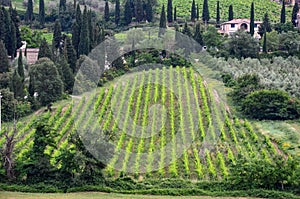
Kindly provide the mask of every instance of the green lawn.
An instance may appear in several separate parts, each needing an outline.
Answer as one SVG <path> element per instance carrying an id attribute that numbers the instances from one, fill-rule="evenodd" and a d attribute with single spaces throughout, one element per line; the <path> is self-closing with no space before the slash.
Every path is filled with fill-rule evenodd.
<path id="1" fill-rule="evenodd" d="M 179 198 L 186 199 L 190 198 L 199 199 L 213 199 L 211 198 L 218 199 L 238 199 L 234 197 L 216 197 L 196 196 L 177 196 L 179 197 L 171 196 L 164 196 L 142 195 L 132 195 L 116 194 L 112 193 L 90 192 L 73 193 L 63 194 L 56 194 L 58 193 L 52 194 L 30 193 L 8 192 L 0 192 L 0 199 L 53 199 L 104 199 L 112 199 L 114 198 L 131 199 L 163 199 Z"/>

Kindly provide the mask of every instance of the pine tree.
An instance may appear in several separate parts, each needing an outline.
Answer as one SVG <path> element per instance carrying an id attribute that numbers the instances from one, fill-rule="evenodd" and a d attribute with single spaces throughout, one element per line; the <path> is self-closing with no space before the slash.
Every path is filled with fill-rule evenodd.
<path id="1" fill-rule="evenodd" d="M 296 23 L 297 19 L 297 15 L 299 11 L 299 7 L 298 3 L 295 3 L 293 7 L 292 16 L 291 20 L 294 26 L 297 26 L 297 21 Z"/>
<path id="2" fill-rule="evenodd" d="M 174 20 L 176 23 L 177 19 L 177 7 L 175 5 L 174 12 Z"/>
<path id="3" fill-rule="evenodd" d="M 206 0 L 204 0 L 203 5 L 202 18 L 203 22 L 208 23 L 208 22 L 210 18 L 209 10 L 208 5 L 208 1 Z"/>
<path id="4" fill-rule="evenodd" d="M 263 52 L 266 53 L 267 53 L 267 33 L 265 32 L 263 40 Z"/>
<path id="5" fill-rule="evenodd" d="M 172 0 L 168 0 L 167 7 L 167 17 L 168 23 L 172 23 L 173 21 L 173 11 Z"/>
<path id="6" fill-rule="evenodd" d="M 286 23 L 286 16 L 285 5 L 285 1 L 283 0 L 282 3 L 281 16 L 281 20 L 280 20 L 282 24 Z"/>
<path id="7" fill-rule="evenodd" d="M 194 22 L 195 22 L 195 20 L 197 16 L 196 9 L 195 0 L 192 1 L 191 14 L 191 21 Z"/>
<path id="8" fill-rule="evenodd" d="M 148 22 L 152 22 L 153 18 L 153 12 L 152 5 L 150 0 L 147 0 L 146 9 L 146 19 Z"/>
<path id="9" fill-rule="evenodd" d="M 88 24 L 87 7 L 85 6 L 83 14 L 82 27 L 81 25 L 80 39 L 79 43 L 78 50 L 79 55 L 88 55 L 90 46 L 89 33 Z"/>
<path id="10" fill-rule="evenodd" d="M 41 42 L 40 49 L 39 47 L 38 59 L 45 57 L 50 58 L 48 59 L 52 59 L 52 53 L 48 44 L 46 40 L 44 38 Z"/>
<path id="11" fill-rule="evenodd" d="M 67 59 L 67 61 L 69 65 L 72 70 L 72 71 L 74 75 L 77 71 L 76 70 L 76 62 L 77 60 L 76 53 L 72 44 L 71 39 L 67 36 L 65 40 L 65 56 Z"/>
<path id="12" fill-rule="evenodd" d="M 2 40 L 0 40 L 0 61 L 1 59 L 0 64 L 0 73 L 4 73 L 9 71 L 9 63 L 8 58 L 7 51 L 4 44 Z"/>
<path id="13" fill-rule="evenodd" d="M 33 0 L 28 0 L 26 14 L 26 18 L 25 18 L 27 22 L 30 21 L 28 22 L 32 22 L 33 18 Z"/>
<path id="14" fill-rule="evenodd" d="M 135 14 L 136 22 L 141 22 L 143 19 L 143 8 L 142 1 L 140 0 L 136 0 L 135 3 Z"/>
<path id="15" fill-rule="evenodd" d="M 200 23 L 197 23 L 196 25 L 195 32 L 193 37 L 195 41 L 197 41 L 202 47 L 204 44 L 200 28 Z"/>
<path id="16" fill-rule="evenodd" d="M 108 22 L 110 20 L 109 7 L 108 1 L 106 0 L 105 2 L 104 17 L 105 21 Z"/>
<path id="17" fill-rule="evenodd" d="M 118 25 L 120 21 L 120 0 L 116 0 L 115 9 L 115 24 L 117 24 Z"/>
<path id="18" fill-rule="evenodd" d="M 125 25 L 129 25 L 132 21 L 132 15 L 131 4 L 129 0 L 127 0 L 125 4 L 124 13 L 124 19 Z"/>
<path id="19" fill-rule="evenodd" d="M 216 15 L 216 23 L 217 25 L 220 24 L 220 12 L 219 1 L 217 1 Z"/>
<path id="20" fill-rule="evenodd" d="M 18 62 L 18 66 L 17 71 L 19 75 L 23 80 L 25 79 L 24 68 L 23 62 L 22 49 L 20 49 L 19 52 Z"/>
<path id="21" fill-rule="evenodd" d="M 163 4 L 160 17 L 160 21 L 159 28 L 160 28 L 159 32 L 159 36 L 163 35 L 165 33 L 166 25 L 166 16 L 164 4 Z"/>
<path id="22" fill-rule="evenodd" d="M 228 21 L 229 21 L 233 20 L 234 16 L 233 10 L 233 6 L 231 5 L 229 6 L 228 17 Z"/>
<path id="23" fill-rule="evenodd" d="M 56 19 L 54 27 L 53 38 L 52 42 L 53 52 L 57 52 L 57 49 L 59 49 L 61 44 L 62 39 L 61 26 L 60 22 L 61 21 L 57 20 Z"/>
<path id="24" fill-rule="evenodd" d="M 42 28 L 44 27 L 45 19 L 45 13 L 44 0 L 39 0 L 39 19 L 40 27 Z"/>
<path id="25" fill-rule="evenodd" d="M 254 19 L 255 21 L 254 16 L 254 2 L 251 3 L 250 19 L 250 33 L 252 37 L 254 34 Z"/>

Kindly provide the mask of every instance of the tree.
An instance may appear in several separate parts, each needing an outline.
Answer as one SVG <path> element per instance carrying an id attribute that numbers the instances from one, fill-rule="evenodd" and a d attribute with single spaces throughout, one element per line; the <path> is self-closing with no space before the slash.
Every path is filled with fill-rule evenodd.
<path id="1" fill-rule="evenodd" d="M 78 49 L 78 54 L 81 55 L 88 55 L 90 48 L 90 40 L 89 35 L 88 22 L 87 9 L 87 8 L 86 5 L 83 14 L 82 27 L 81 25 L 80 39 Z"/>
<path id="2" fill-rule="evenodd" d="M 208 26 L 206 31 L 203 34 L 203 40 L 206 46 L 210 48 L 213 47 L 220 47 L 222 43 L 223 38 L 222 37 L 220 33 L 219 33 L 217 28 L 213 26 Z"/>
<path id="3" fill-rule="evenodd" d="M 125 25 L 129 25 L 132 21 L 132 14 L 131 5 L 129 0 L 127 0 L 125 4 L 124 13 L 124 19 Z"/>
<path id="4" fill-rule="evenodd" d="M 174 10 L 174 20 L 176 23 L 177 19 L 177 7 L 175 5 Z"/>
<path id="5" fill-rule="evenodd" d="M 61 29 L 61 25 L 59 20 L 56 20 L 55 23 L 54 27 L 53 38 L 52 42 L 53 52 L 56 52 L 60 47 L 62 39 Z"/>
<path id="6" fill-rule="evenodd" d="M 10 14 L 3 6 L 2 11 L 4 24 L 3 29 L 4 35 L 1 37 L 3 37 L 5 46 L 7 50 L 7 54 L 13 59 L 16 53 L 16 46 L 17 42 L 16 33 L 16 28 L 14 23 L 12 22 Z"/>
<path id="7" fill-rule="evenodd" d="M 42 28 L 44 27 L 45 19 L 45 13 L 44 0 L 39 0 L 39 19 L 40 27 Z"/>
<path id="8" fill-rule="evenodd" d="M 65 51 L 65 56 L 67 59 L 67 61 L 69 65 L 72 70 L 72 71 L 74 75 L 77 71 L 76 70 L 76 62 L 77 60 L 76 53 L 72 44 L 71 39 L 67 36 L 65 40 L 65 48 L 64 53 Z"/>
<path id="9" fill-rule="evenodd" d="M 146 19 L 148 22 L 152 22 L 153 18 L 153 12 L 152 5 L 150 0 L 147 0 L 146 9 Z"/>
<path id="10" fill-rule="evenodd" d="M 104 17 L 104 18 L 107 23 L 110 19 L 109 6 L 109 5 L 107 0 L 105 2 Z"/>
<path id="11" fill-rule="evenodd" d="M 18 70 L 14 70 L 14 72 L 12 78 L 12 89 L 14 94 L 14 98 L 17 99 L 23 99 L 24 95 L 24 79 L 21 78 L 17 71 Z"/>
<path id="12" fill-rule="evenodd" d="M 16 49 L 19 49 L 23 44 L 22 45 L 22 40 L 20 32 L 19 27 L 20 20 L 16 9 L 12 9 L 10 6 L 10 11 L 11 19 L 15 26 L 16 38 Z M 1 25 L 1 21 L 0 23 Z"/>
<path id="13" fill-rule="evenodd" d="M 1 119 L 4 121 L 11 121 L 14 117 L 15 103 L 14 94 L 7 88 L 5 89 L 1 89 L 0 91 L 2 96 L 3 96 L 1 100 Z"/>
<path id="14" fill-rule="evenodd" d="M 66 10 L 66 0 L 60 0 L 59 3 L 59 12 L 60 14 L 65 12 Z"/>
<path id="15" fill-rule="evenodd" d="M 28 0 L 26 14 L 26 18 L 25 18 L 27 22 L 29 21 L 31 23 L 33 19 L 33 0 Z"/>
<path id="16" fill-rule="evenodd" d="M 18 66 L 17 71 L 20 76 L 23 80 L 25 79 L 24 68 L 23 62 L 22 49 L 20 49 L 19 52 L 18 62 Z"/>
<path id="17" fill-rule="evenodd" d="M 254 12 L 254 2 L 251 3 L 250 19 L 250 33 L 252 37 L 254 34 L 254 19 L 255 21 Z"/>
<path id="18" fill-rule="evenodd" d="M 267 53 L 267 35 L 265 32 L 263 39 L 263 52 L 266 53 Z"/>
<path id="19" fill-rule="evenodd" d="M 159 36 L 160 36 L 165 33 L 166 25 L 166 17 L 164 4 L 163 4 L 160 17 L 160 21 L 159 28 L 160 28 L 159 32 Z"/>
<path id="20" fill-rule="evenodd" d="M 204 0 L 203 4 L 202 17 L 203 22 L 207 23 L 209 21 L 210 17 L 208 5 L 208 1 L 206 0 Z"/>
<path id="21" fill-rule="evenodd" d="M 172 23 L 173 21 L 173 11 L 172 0 L 168 0 L 167 7 L 167 17 L 168 23 Z"/>
<path id="22" fill-rule="evenodd" d="M 279 36 L 277 32 L 278 31 L 272 31 L 269 33 L 264 33 L 267 34 L 267 39 L 266 44 L 268 52 L 269 51 L 277 51 L 279 47 Z"/>
<path id="23" fill-rule="evenodd" d="M 72 91 L 74 83 L 74 76 L 72 70 L 69 65 L 64 54 L 61 54 L 58 61 L 58 64 L 61 70 L 62 74 L 61 78 L 64 83 L 64 90 L 69 93 L 72 93 Z"/>
<path id="24" fill-rule="evenodd" d="M 187 22 L 185 22 L 184 27 L 182 31 L 182 33 L 190 37 L 192 36 L 192 34 L 190 28 L 188 26 Z"/>
<path id="25" fill-rule="evenodd" d="M 220 12 L 219 1 L 217 1 L 216 15 L 216 23 L 217 25 L 220 24 Z"/>
<path id="26" fill-rule="evenodd" d="M 135 18 L 137 23 L 138 21 L 138 23 L 142 21 L 144 16 L 143 5 L 141 0 L 135 0 Z"/>
<path id="27" fill-rule="evenodd" d="M 57 68 L 53 62 L 49 59 L 47 58 L 41 58 L 35 64 L 31 66 L 30 76 L 34 81 L 29 83 L 31 83 L 35 84 L 30 86 L 33 88 L 34 92 L 38 92 L 39 95 L 38 100 L 43 106 L 47 105 L 52 102 L 54 102 L 60 98 L 63 92 L 63 83 L 58 72 Z"/>
<path id="28" fill-rule="evenodd" d="M 195 0 L 192 1 L 191 14 L 191 21 L 194 22 L 195 22 L 195 20 L 197 16 L 196 9 Z"/>
<path id="29" fill-rule="evenodd" d="M 229 21 L 233 20 L 234 16 L 233 10 L 233 6 L 231 5 L 229 6 L 228 17 L 228 21 Z"/>
<path id="30" fill-rule="evenodd" d="M 76 21 L 73 25 L 72 30 L 72 43 L 74 46 L 74 47 L 77 57 L 79 56 L 78 51 L 79 44 L 80 38 L 80 30 L 79 26 L 77 22 Z"/>
<path id="31" fill-rule="evenodd" d="M 40 46 L 38 55 L 38 59 L 45 57 L 50 58 L 48 59 L 53 59 L 52 53 L 48 44 L 46 40 L 45 41 L 45 37 L 42 41 Z"/>
<path id="32" fill-rule="evenodd" d="M 268 15 L 268 13 L 265 13 L 264 17 L 263 22 L 259 27 L 259 29 L 258 33 L 259 33 L 261 37 L 263 36 L 265 32 L 271 32 L 272 30 Z"/>
<path id="33" fill-rule="evenodd" d="M 9 71 L 9 65 L 10 67 L 8 59 L 7 51 L 4 44 L 2 40 L 0 40 L 0 61 L 1 59 L 0 66 L 0 73 L 4 73 Z"/>
<path id="34" fill-rule="evenodd" d="M 242 30 L 240 30 L 232 34 L 228 41 L 225 45 L 226 47 L 224 48 L 228 50 L 230 55 L 239 59 L 244 58 L 250 57 L 251 58 L 256 58 L 258 57 L 259 47 L 258 41 L 246 32 Z"/>
<path id="35" fill-rule="evenodd" d="M 291 20 L 295 27 L 296 25 L 297 27 L 297 23 L 299 23 L 297 20 L 297 15 L 299 11 L 299 7 L 298 3 L 295 3 L 293 7 L 292 15 L 292 19 Z"/>
<path id="36" fill-rule="evenodd" d="M 286 16 L 285 5 L 285 1 L 282 1 L 282 4 L 281 15 L 280 21 L 283 25 L 286 21 Z"/>
<path id="37" fill-rule="evenodd" d="M 115 24 L 117 24 L 118 25 L 120 21 L 120 0 L 116 0 L 115 9 Z"/>
<path id="38" fill-rule="evenodd" d="M 195 41 L 197 41 L 202 47 L 204 44 L 200 28 L 200 23 L 197 23 L 196 25 L 195 34 L 194 32 L 194 37 L 193 37 Z"/>

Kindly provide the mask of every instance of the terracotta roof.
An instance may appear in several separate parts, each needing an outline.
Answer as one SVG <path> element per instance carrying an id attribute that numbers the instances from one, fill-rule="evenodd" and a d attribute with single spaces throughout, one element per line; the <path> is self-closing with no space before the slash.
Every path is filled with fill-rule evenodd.
<path id="1" fill-rule="evenodd" d="M 242 22 L 250 23 L 250 19 L 233 19 L 233 20 L 222 23 L 223 24 L 235 24 L 244 23 Z M 263 22 L 259 21 L 255 21 L 254 23 L 260 24 Z"/>

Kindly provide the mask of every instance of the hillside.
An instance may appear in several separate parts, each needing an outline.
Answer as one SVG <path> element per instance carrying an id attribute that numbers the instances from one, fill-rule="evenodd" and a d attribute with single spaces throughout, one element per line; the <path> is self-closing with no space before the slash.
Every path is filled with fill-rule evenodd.
<path id="1" fill-rule="evenodd" d="M 187 179 L 208 180 L 220 180 L 229 175 L 229 164 L 236 161 L 241 156 L 249 159 L 256 158 L 263 158 L 272 162 L 274 155 L 285 155 L 277 144 L 271 140 L 267 134 L 262 134 L 258 128 L 250 122 L 233 116 L 227 104 L 223 102 L 217 90 L 210 88 L 210 84 L 203 80 L 199 74 L 190 68 L 166 68 L 141 72 L 125 76 L 118 81 L 101 88 L 89 95 L 80 99 L 76 97 L 73 101 L 61 102 L 55 105 L 52 112 L 44 113 L 40 111 L 17 123 L 18 135 L 22 139 L 16 145 L 17 159 L 22 160 L 33 145 L 33 136 L 36 130 L 32 128 L 35 121 L 42 113 L 48 117 L 49 124 L 57 134 L 55 139 L 56 147 L 48 146 L 45 153 L 50 154 L 52 158 L 51 163 L 59 167 L 57 159 L 63 149 L 72 147 L 69 143 L 68 137 L 73 133 L 91 132 L 99 143 L 104 141 L 98 138 L 105 136 L 105 142 L 115 145 L 114 152 L 106 156 L 108 165 L 104 171 L 105 175 L 113 178 L 125 175 L 139 177 L 139 178 L 180 177 Z M 0 146 L 5 142 L 3 135 L 0 135 Z M 94 139 L 86 141 L 89 145 Z M 178 154 L 183 154 L 179 158 Z"/>

